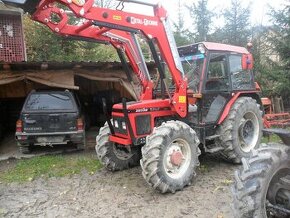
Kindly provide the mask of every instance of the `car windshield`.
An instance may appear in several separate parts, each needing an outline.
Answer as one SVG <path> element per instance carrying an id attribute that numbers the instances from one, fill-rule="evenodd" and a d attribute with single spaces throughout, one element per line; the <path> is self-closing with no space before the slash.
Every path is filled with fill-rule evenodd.
<path id="1" fill-rule="evenodd" d="M 35 94 L 31 94 L 25 106 L 26 110 L 72 110 L 74 107 L 73 103 L 69 95 L 65 93 L 33 93 Z"/>
<path id="2" fill-rule="evenodd" d="M 194 92 L 198 92 L 200 81 L 200 77 L 202 72 L 204 59 L 204 54 L 193 54 L 189 55 L 181 57 L 181 60 L 183 67 L 186 78 L 187 76 L 189 89 L 193 90 Z"/>

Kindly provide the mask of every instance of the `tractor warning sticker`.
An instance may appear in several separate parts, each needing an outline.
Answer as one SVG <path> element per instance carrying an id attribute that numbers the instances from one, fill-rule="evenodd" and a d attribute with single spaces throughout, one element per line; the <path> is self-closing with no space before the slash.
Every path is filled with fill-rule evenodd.
<path id="1" fill-rule="evenodd" d="M 113 19 L 119 21 L 123 20 L 122 19 L 122 17 L 117 15 L 113 15 Z"/>
<path id="2" fill-rule="evenodd" d="M 186 96 L 179 96 L 179 103 L 186 103 Z"/>

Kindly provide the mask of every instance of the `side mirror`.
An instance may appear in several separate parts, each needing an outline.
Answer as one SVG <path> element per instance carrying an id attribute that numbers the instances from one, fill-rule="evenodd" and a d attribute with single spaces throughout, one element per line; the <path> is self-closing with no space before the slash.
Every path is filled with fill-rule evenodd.
<path id="1" fill-rule="evenodd" d="M 243 54 L 242 57 L 242 69 L 245 70 L 249 70 L 253 69 L 253 58 L 252 54 Z"/>

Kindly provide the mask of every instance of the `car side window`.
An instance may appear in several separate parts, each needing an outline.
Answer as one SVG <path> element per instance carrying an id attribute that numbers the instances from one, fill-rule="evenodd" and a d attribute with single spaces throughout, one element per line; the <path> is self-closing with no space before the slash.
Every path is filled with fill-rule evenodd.
<path id="1" fill-rule="evenodd" d="M 233 90 L 241 90 L 250 89 L 253 87 L 252 72 L 248 70 L 243 70 L 242 67 L 242 55 L 235 54 L 231 54 L 229 57 L 230 72 L 231 76 L 232 86 Z"/>
<path id="2" fill-rule="evenodd" d="M 227 90 L 228 88 L 228 73 L 226 59 L 227 61 L 226 56 L 225 54 L 214 53 L 210 55 L 210 58 L 207 73 L 207 80 L 205 85 L 205 89 L 208 90 Z"/>

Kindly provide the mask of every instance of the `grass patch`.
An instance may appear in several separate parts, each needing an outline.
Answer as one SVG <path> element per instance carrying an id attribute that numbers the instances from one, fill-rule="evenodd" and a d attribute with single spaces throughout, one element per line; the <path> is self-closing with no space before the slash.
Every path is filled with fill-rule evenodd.
<path id="1" fill-rule="evenodd" d="M 40 177 L 44 178 L 57 177 L 62 177 L 71 175 L 78 174 L 83 170 L 85 170 L 92 174 L 97 170 L 101 168 L 102 166 L 98 160 L 94 157 L 87 156 L 81 157 L 77 157 L 58 155 L 50 155 L 48 156 L 43 156 L 27 159 L 19 160 L 16 165 L 12 168 L 5 171 L 0 175 L 0 181 L 8 183 L 15 182 L 20 182 L 30 181 Z"/>
<path id="2" fill-rule="evenodd" d="M 275 143 L 281 142 L 281 140 L 279 136 L 275 134 L 270 134 L 272 135 L 262 137 L 261 141 L 262 143 L 277 142 Z"/>
<path id="3" fill-rule="evenodd" d="M 274 134 L 269 134 L 271 135 L 262 137 L 261 142 L 264 143 L 274 142 L 278 143 L 282 143 L 282 141 L 278 135 Z M 287 127 L 286 130 L 290 131 L 290 127 Z"/>

